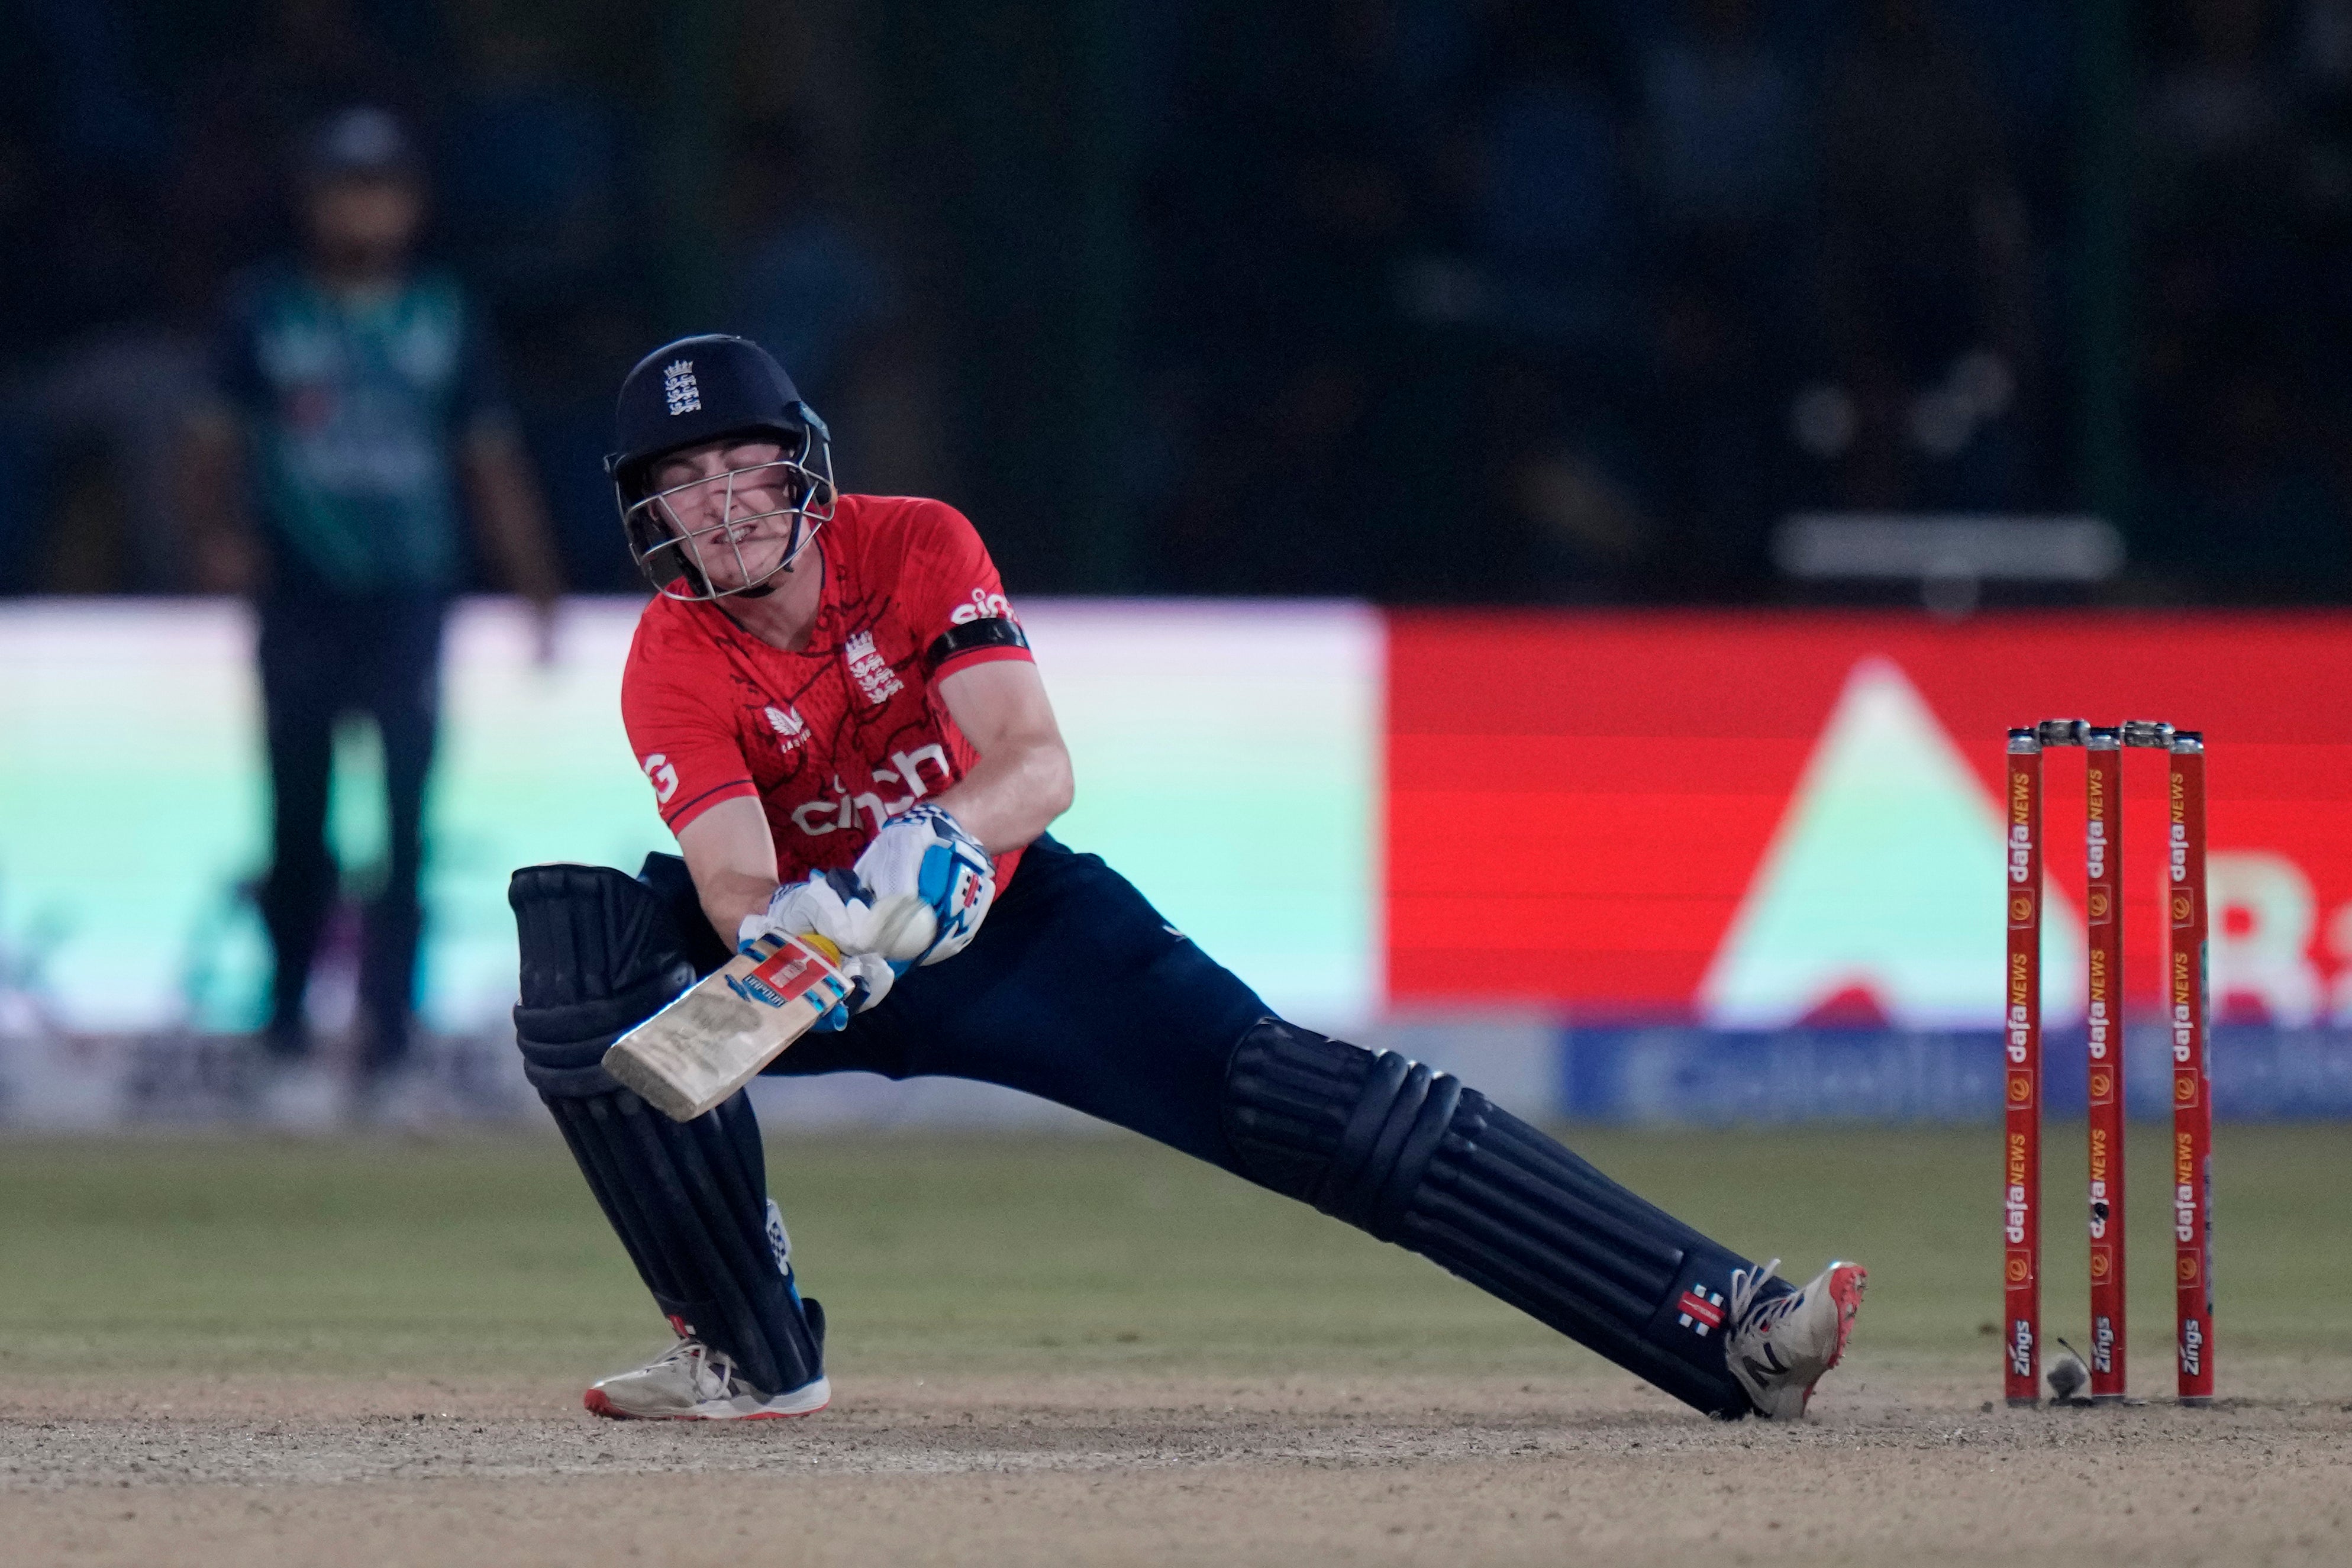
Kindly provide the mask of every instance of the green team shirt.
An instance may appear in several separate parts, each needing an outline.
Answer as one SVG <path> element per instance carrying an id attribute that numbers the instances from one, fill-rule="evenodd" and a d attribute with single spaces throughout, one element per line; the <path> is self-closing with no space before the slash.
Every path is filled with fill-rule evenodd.
<path id="1" fill-rule="evenodd" d="M 458 586 L 465 560 L 456 489 L 457 447 L 469 431 L 509 416 L 487 333 L 461 287 L 445 273 L 422 273 L 395 289 L 354 298 L 331 293 L 289 267 L 256 277 L 230 312 L 216 351 L 217 390 L 243 416 L 248 433 L 256 512 L 273 546 L 278 590 L 320 589 L 341 595 L 446 593 Z"/>

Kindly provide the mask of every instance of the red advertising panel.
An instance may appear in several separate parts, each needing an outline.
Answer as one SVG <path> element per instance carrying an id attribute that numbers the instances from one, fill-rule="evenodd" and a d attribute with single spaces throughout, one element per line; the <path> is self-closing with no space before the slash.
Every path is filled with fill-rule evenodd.
<path id="1" fill-rule="evenodd" d="M 2352 1016 L 2352 620 L 2345 615 L 2019 614 L 1939 624 L 1912 614 L 1560 613 L 1396 615 L 1391 630 L 1387 760 L 1388 985 L 1392 1003 L 1537 1002 L 1590 1019 L 1672 1016 L 1741 1027 L 1839 1019 L 1992 1028 L 2001 1015 L 2004 733 L 2047 718 L 2153 719 L 2203 731 L 2209 744 L 2214 999 L 2217 1015 L 2300 1023 Z M 2165 766 L 2160 752 L 2123 756 L 2123 826 L 2127 1002 L 2152 1010 L 2160 997 Z M 2062 748 L 2048 757 L 2045 809 L 2053 1000 L 2084 989 L 2084 754 Z"/>

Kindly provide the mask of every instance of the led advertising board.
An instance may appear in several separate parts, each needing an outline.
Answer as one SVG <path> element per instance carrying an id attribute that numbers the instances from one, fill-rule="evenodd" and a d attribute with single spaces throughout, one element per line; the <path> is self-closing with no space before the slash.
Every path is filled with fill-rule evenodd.
<path id="1" fill-rule="evenodd" d="M 1993 616 L 1942 626 L 1915 616 L 1655 613 L 1389 614 L 1348 605 L 1034 602 L 1022 607 L 1077 765 L 1078 804 L 1055 831 L 1121 868 L 1180 926 L 1292 1016 L 1339 1029 L 1392 1011 L 1420 1016 L 1504 1008 L 1586 1025 L 1691 1022 L 1735 1031 L 1882 1021 L 1906 1029 L 1989 1028 L 1999 1012 L 2000 837 L 1993 803 L 2005 728 L 2045 717 L 2159 718 L 2206 731 L 2210 751 L 2214 987 L 2221 1016 L 2302 1026 L 2352 1019 L 2352 742 L 2343 671 L 2352 668 L 2352 618 L 2336 616 Z M 265 799 L 245 615 L 225 603 L 46 602 L 0 610 L 0 1032 L 242 1029 L 259 1016 L 267 967 L 249 889 L 266 860 Z M 425 1016 L 440 1029 L 495 1029 L 513 993 L 509 869 L 550 858 L 627 866 L 667 842 L 618 723 L 614 693 L 636 606 L 618 599 L 568 605 L 557 659 L 535 664 L 526 622 L 494 600 L 462 605 L 450 627 L 442 745 L 429 814 Z M 2080 996 L 2081 765 L 2060 751 L 2047 763 L 2052 1016 Z M 2153 994 L 2161 767 L 2143 753 L 2126 758 L 2127 971 L 2135 994 Z M 358 895 L 382 840 L 370 736 L 357 726 L 341 742 L 332 837 Z M 312 1002 L 330 1026 L 349 1004 L 351 932 L 337 928 Z"/>
<path id="2" fill-rule="evenodd" d="M 1387 1001 L 1412 1007 L 1516 999 L 1587 1020 L 1681 1019 L 1734 1030 L 1879 1021 L 1911 1028 L 1993 1027 L 2001 1006 L 2003 852 L 1998 797 L 2006 728 L 2053 717 L 2163 719 L 2208 736 L 2214 1002 L 2221 1018 L 2352 1022 L 2352 618 L 2337 615 L 1999 614 L 1944 626 L 1909 614 L 1400 614 L 1390 620 L 1387 722 Z M 2081 755 L 2054 750 L 2047 760 L 2048 993 L 2053 1009 L 2081 1005 L 2084 813 Z M 2152 1004 L 2162 933 L 2155 915 L 2163 864 L 2162 764 L 2146 752 L 2126 756 L 2126 973 L 2132 996 Z"/>
<path id="3" fill-rule="evenodd" d="M 267 952 L 251 892 L 267 862 L 266 797 L 247 616 L 226 602 L 44 602 L 0 607 L 0 1037 L 252 1028 L 267 1006 Z M 1022 608 L 1077 768 L 1078 802 L 1055 830 L 1075 847 L 1100 852 L 1146 890 L 1162 912 L 1290 1015 L 1339 1027 L 1366 1016 L 1377 1001 L 1377 797 L 1381 626 L 1375 612 L 1348 605 L 1153 605 L 1042 601 Z M 529 621 L 509 603 L 470 601 L 453 616 L 445 658 L 444 721 L 427 813 L 427 924 L 419 988 L 426 1023 L 444 1031 L 499 1031 L 514 997 L 516 960 L 505 882 L 516 866 L 557 859 L 635 868 L 647 850 L 673 848 L 617 717 L 617 682 L 639 605 L 621 599 L 569 603 L 553 661 L 538 664 Z M 380 771 L 370 730 L 356 723 L 341 734 L 330 835 L 352 899 L 362 898 L 383 846 Z M 356 974 L 350 908 L 331 927 L 310 1006 L 329 1029 L 349 1016 Z"/>

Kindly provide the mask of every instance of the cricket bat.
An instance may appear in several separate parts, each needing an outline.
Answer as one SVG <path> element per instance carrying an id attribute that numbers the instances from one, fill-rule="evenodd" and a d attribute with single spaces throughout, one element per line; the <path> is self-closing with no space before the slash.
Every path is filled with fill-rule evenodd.
<path id="1" fill-rule="evenodd" d="M 601 1059 L 610 1075 L 675 1121 L 688 1121 L 720 1104 L 848 995 L 853 984 L 837 968 L 840 952 L 823 937 L 811 934 L 798 937 L 766 935 L 614 1042 Z"/>

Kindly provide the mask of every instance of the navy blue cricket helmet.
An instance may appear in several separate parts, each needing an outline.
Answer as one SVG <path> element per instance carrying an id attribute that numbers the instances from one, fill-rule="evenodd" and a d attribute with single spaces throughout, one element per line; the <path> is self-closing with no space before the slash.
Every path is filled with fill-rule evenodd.
<path id="1" fill-rule="evenodd" d="M 788 374 L 764 348 L 740 336 L 707 334 L 676 340 L 647 355 L 625 377 L 618 398 L 615 449 L 606 459 L 632 555 L 654 589 L 671 597 L 698 600 L 766 593 L 834 512 L 836 499 L 826 426 L 800 396 Z M 664 492 L 649 489 L 655 463 L 667 454 L 727 437 L 772 436 L 782 450 L 776 461 L 708 475 Z M 689 527 L 670 502 L 678 492 L 722 483 L 727 489 L 716 514 Z M 781 478 L 783 505 L 738 512 L 737 489 L 772 490 Z M 788 520 L 782 553 L 771 563 L 756 563 L 776 538 L 765 520 Z M 730 551 L 719 586 L 709 567 L 705 550 Z"/>

